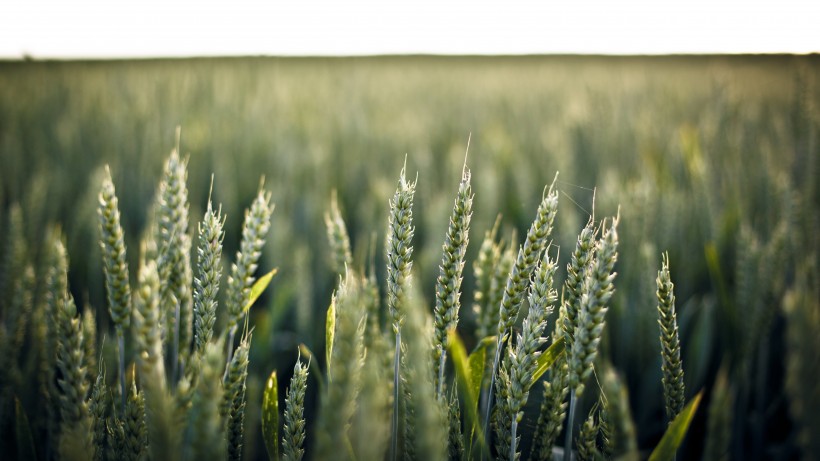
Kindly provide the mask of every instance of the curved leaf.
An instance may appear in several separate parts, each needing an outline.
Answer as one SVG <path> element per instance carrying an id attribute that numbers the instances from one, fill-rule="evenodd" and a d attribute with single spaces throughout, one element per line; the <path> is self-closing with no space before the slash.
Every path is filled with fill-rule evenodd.
<path id="1" fill-rule="evenodd" d="M 541 353 L 537 359 L 537 366 L 533 374 L 529 384 L 529 388 L 535 385 L 540 378 L 562 355 L 565 351 L 565 346 L 563 337 L 549 346 L 549 348 Z"/>
<path id="2" fill-rule="evenodd" d="M 274 275 L 279 271 L 275 268 L 259 278 L 252 286 L 250 295 L 249 300 L 243 308 L 243 312 L 248 312 L 253 305 L 261 295 L 267 287 L 271 281 Z"/>
<path id="3" fill-rule="evenodd" d="M 669 426 L 658 444 L 649 457 L 649 461 L 658 461 L 673 460 L 679 447 L 683 440 L 688 430 L 689 426 L 700 403 L 703 392 L 702 389 L 684 408 L 672 422 Z"/>
<path id="4" fill-rule="evenodd" d="M 326 318 L 326 327 L 325 331 L 326 341 L 325 345 L 326 353 L 326 367 L 328 378 L 328 382 L 332 381 L 331 372 L 331 363 L 333 346 L 335 335 L 336 311 L 336 301 L 334 297 L 327 311 Z"/>

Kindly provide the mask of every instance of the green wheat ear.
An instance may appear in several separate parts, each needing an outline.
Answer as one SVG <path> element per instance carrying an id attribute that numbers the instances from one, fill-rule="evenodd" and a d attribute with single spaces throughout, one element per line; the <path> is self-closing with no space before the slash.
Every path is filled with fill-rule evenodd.
<path id="1" fill-rule="evenodd" d="M 125 332 L 130 324 L 132 308 L 128 266 L 126 260 L 126 250 L 115 188 L 111 176 L 110 169 L 106 165 L 105 172 L 99 196 L 99 206 L 98 210 L 100 234 L 100 243 L 102 251 L 108 304 L 110 314 L 115 325 L 118 344 L 119 359 L 120 392 L 122 399 L 122 406 L 125 411 L 126 399 L 125 370 L 125 347 L 124 342 Z"/>
<path id="2" fill-rule="evenodd" d="M 303 458 L 304 452 L 305 433 L 304 402 L 307 385 L 308 371 L 309 367 L 302 364 L 301 359 L 297 359 L 286 397 L 285 402 L 284 423 L 282 441 L 283 459 L 287 461 L 299 461 Z"/>
<path id="3" fill-rule="evenodd" d="M 252 287 L 255 280 L 255 274 L 271 223 L 271 217 L 274 207 L 271 201 L 271 194 L 263 189 L 264 182 L 261 182 L 257 195 L 250 207 L 245 213 L 240 248 L 236 255 L 236 261 L 231 267 L 231 272 L 227 281 L 226 305 L 228 317 L 226 329 L 230 332 L 228 341 L 229 359 L 233 349 L 233 338 L 243 313 L 243 309 L 249 301 Z"/>
<path id="4" fill-rule="evenodd" d="M 599 431 L 599 419 L 595 416 L 598 412 L 597 404 L 592 407 L 579 432 L 576 447 L 579 461 L 596 461 L 602 459 L 602 454 L 597 445 L 597 439 Z"/>
<path id="5" fill-rule="evenodd" d="M 387 251 L 387 303 L 393 330 L 395 334 L 395 351 L 393 365 L 394 376 L 393 385 L 393 412 L 391 424 L 391 437 L 390 459 L 396 459 L 398 443 L 401 385 L 401 355 L 402 349 L 401 328 L 405 321 L 407 306 L 407 294 L 410 284 L 413 251 L 412 242 L 414 232 L 412 208 L 415 191 L 416 182 L 408 182 L 405 175 L 406 169 L 406 163 L 401 172 L 396 191 L 390 202 L 390 209 L 386 247 Z"/>
<path id="6" fill-rule="evenodd" d="M 226 455 L 226 448 L 224 426 L 223 420 L 220 416 L 220 403 L 223 396 L 222 376 L 225 362 L 223 350 L 224 346 L 223 341 L 219 341 L 207 343 L 201 358 L 201 368 L 192 400 L 191 408 L 188 414 L 188 424 L 186 437 L 190 440 L 190 459 L 224 459 Z"/>
<path id="7" fill-rule="evenodd" d="M 493 283 L 495 279 L 496 269 L 499 265 L 501 258 L 502 246 L 496 242 L 496 238 L 500 221 L 500 215 L 491 230 L 486 232 L 473 265 L 475 284 L 472 309 L 477 321 L 477 327 L 476 334 L 478 338 L 485 338 L 493 333 L 498 322 L 496 305 L 493 301 Z M 495 286 L 500 285 L 496 281 Z"/>
<path id="8" fill-rule="evenodd" d="M 613 271 L 617 258 L 618 239 L 617 228 L 619 220 L 616 216 L 609 228 L 604 230 L 601 239 L 597 244 L 595 258 L 591 261 L 584 280 L 583 292 L 579 302 L 580 309 L 576 317 L 570 360 L 570 387 L 578 396 L 583 392 L 584 382 L 592 373 L 593 363 L 596 358 L 608 308 L 607 304 L 614 292 L 613 282 L 616 275 Z M 606 229 L 606 219 L 601 226 Z M 567 309 L 568 318 L 571 309 Z"/>
<path id="9" fill-rule="evenodd" d="M 462 278 L 464 264 L 469 238 L 469 229 L 472 212 L 473 195 L 470 183 L 470 172 L 465 166 L 443 246 L 443 255 L 436 284 L 436 301 L 434 311 L 433 376 L 437 394 L 442 399 L 443 394 L 444 366 L 446 362 L 447 332 L 456 327 L 459 315 Z"/>
<path id="10" fill-rule="evenodd" d="M 131 314 L 131 292 L 129 282 L 129 273 L 126 261 L 126 251 L 115 189 L 108 166 L 105 166 L 105 174 L 99 196 L 99 206 L 98 210 L 100 234 L 100 245 L 102 250 L 109 311 L 119 335 L 129 326 Z"/>
<path id="11" fill-rule="evenodd" d="M 546 251 L 535 272 L 530 286 L 529 305 L 528 313 L 522 324 L 522 331 L 518 336 L 514 347 L 509 349 L 508 357 L 510 362 L 509 377 L 508 401 L 506 407 L 510 413 L 509 418 L 511 422 L 510 433 L 510 443 L 507 447 L 510 459 L 519 458 L 517 428 L 524 416 L 523 409 L 528 400 L 532 376 L 537 366 L 537 360 L 540 355 L 539 348 L 548 340 L 543 333 L 546 328 L 548 316 L 552 313 L 553 305 L 557 299 L 557 292 L 553 287 L 554 277 L 557 267 L 554 261 L 550 259 Z"/>
<path id="12" fill-rule="evenodd" d="M 84 365 L 83 333 L 81 324 L 73 298 L 70 294 L 65 294 L 57 313 L 58 340 L 57 345 L 57 367 L 61 374 L 58 384 L 60 392 L 60 406 L 62 418 L 59 451 L 62 459 L 93 459 L 92 424 L 87 402 L 88 391 L 87 372 Z"/>
<path id="13" fill-rule="evenodd" d="M 223 381 L 224 391 L 222 411 L 226 421 L 227 452 L 229 460 L 241 460 L 244 435 L 244 422 L 246 402 L 246 382 L 248 373 L 249 355 L 251 337 L 249 333 L 240 343 L 228 367 L 227 372 Z"/>
<path id="14" fill-rule="evenodd" d="M 332 269 L 336 274 L 344 275 L 346 268 L 351 266 L 353 261 L 350 241 L 346 226 L 338 206 L 337 194 L 335 190 L 332 193 L 330 207 L 329 211 L 325 213 L 324 218 L 329 243 L 331 250 Z"/>
<path id="15" fill-rule="evenodd" d="M 656 280 L 657 286 L 658 309 L 659 318 L 662 366 L 663 378 L 662 378 L 666 412 L 670 422 L 679 414 L 684 405 L 684 376 L 680 354 L 680 344 L 676 317 L 674 287 L 670 275 L 668 254 L 664 254 L 661 269 Z"/>
<path id="16" fill-rule="evenodd" d="M 222 243 L 224 236 L 223 227 L 225 220 L 221 213 L 221 207 L 215 211 L 209 198 L 206 212 L 199 226 L 199 238 L 197 251 L 198 259 L 197 275 L 194 280 L 195 287 L 194 296 L 194 318 L 195 340 L 196 349 L 200 354 L 204 353 L 205 347 L 212 337 L 216 318 L 217 298 L 222 271 Z"/>
<path id="17" fill-rule="evenodd" d="M 158 247 L 159 254 L 157 268 L 162 286 L 163 325 L 167 328 L 166 335 L 171 354 L 171 375 L 174 381 L 177 375 L 178 359 L 186 357 L 190 340 L 192 324 L 192 295 L 191 290 L 192 272 L 190 261 L 191 238 L 188 234 L 188 215 L 189 209 L 187 183 L 187 159 L 181 159 L 176 148 L 171 153 L 165 165 L 158 192 L 155 212 L 156 226 L 153 240 Z"/>

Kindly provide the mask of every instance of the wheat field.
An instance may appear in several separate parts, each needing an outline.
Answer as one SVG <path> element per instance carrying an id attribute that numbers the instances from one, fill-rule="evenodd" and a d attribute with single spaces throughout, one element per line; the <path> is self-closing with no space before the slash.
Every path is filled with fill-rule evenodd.
<path id="1" fill-rule="evenodd" d="M 545 459 L 572 454 L 583 459 L 818 459 L 820 286 L 818 247 L 820 127 L 820 59 L 816 56 L 775 56 L 243 58 L 82 62 L 0 62 L 0 451 L 13 459 L 399 459 Z"/>

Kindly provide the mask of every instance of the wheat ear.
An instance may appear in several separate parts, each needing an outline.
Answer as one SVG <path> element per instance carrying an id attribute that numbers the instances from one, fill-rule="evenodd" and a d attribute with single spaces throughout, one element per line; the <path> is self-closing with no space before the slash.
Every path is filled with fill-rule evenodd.
<path id="1" fill-rule="evenodd" d="M 437 394 L 439 398 L 443 398 L 444 366 L 446 362 L 447 332 L 456 327 L 459 318 L 462 275 L 469 238 L 469 229 L 472 212 L 472 206 L 473 196 L 470 181 L 470 172 L 465 166 L 443 246 L 443 255 L 436 284 L 436 301 L 434 309 L 433 368 L 433 376 Z"/>

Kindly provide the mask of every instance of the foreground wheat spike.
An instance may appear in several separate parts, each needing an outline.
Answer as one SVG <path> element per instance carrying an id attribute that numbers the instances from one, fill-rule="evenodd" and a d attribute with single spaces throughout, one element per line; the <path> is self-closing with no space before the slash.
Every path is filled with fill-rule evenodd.
<path id="1" fill-rule="evenodd" d="M 406 165 L 401 170 L 398 185 L 390 204 L 387 239 L 387 304 L 395 337 L 394 374 L 394 404 L 391 435 L 392 435 L 390 459 L 395 461 L 397 452 L 397 437 L 399 426 L 399 403 L 401 388 L 400 366 L 401 360 L 401 327 L 404 323 L 407 291 L 409 287 L 412 265 L 412 240 L 414 233 L 414 228 L 412 218 L 412 208 L 415 191 L 416 182 L 408 182 L 405 175 Z"/>
<path id="2" fill-rule="evenodd" d="M 599 430 L 599 423 L 596 416 L 598 410 L 597 405 L 592 407 L 588 416 L 585 420 L 580 429 L 577 444 L 577 453 L 579 461 L 596 461 L 602 459 L 602 455 L 597 446 L 597 438 Z"/>
<path id="3" fill-rule="evenodd" d="M 161 287 L 156 263 L 152 261 L 142 261 L 140 267 L 137 288 L 134 298 L 134 336 L 138 370 L 143 388 L 145 402 L 146 424 L 148 432 L 150 457 L 155 460 L 166 460 L 177 459 L 179 442 L 177 431 L 177 417 L 171 409 L 175 407 L 173 399 L 166 387 L 167 381 L 163 358 L 162 330 L 160 305 Z"/>
<path id="4" fill-rule="evenodd" d="M 355 275 L 348 273 L 337 289 L 334 299 L 337 314 L 336 330 L 332 352 L 333 376 L 322 398 L 316 436 L 316 459 L 350 459 L 355 456 L 346 447 L 351 418 L 356 408 L 356 402 L 360 387 L 363 356 L 363 341 L 365 321 L 364 308 L 361 297 L 361 283 Z"/>
<path id="5" fill-rule="evenodd" d="M 601 441 L 601 453 L 604 459 L 612 459 L 615 448 L 615 432 L 614 427 L 615 423 L 609 409 L 610 406 L 606 400 L 606 396 L 602 393 L 599 398 L 598 404 L 599 406 L 599 429 Z"/>
<path id="6" fill-rule="evenodd" d="M 561 304 L 564 310 L 563 327 L 566 344 L 570 348 L 574 341 L 575 330 L 580 309 L 580 302 L 583 291 L 587 270 L 594 257 L 596 231 L 593 227 L 593 221 L 591 217 L 579 235 L 570 262 L 567 266 L 567 277 L 565 283 L 565 296 Z"/>
<path id="7" fill-rule="evenodd" d="M 552 232 L 554 219 L 557 213 L 558 195 L 553 183 L 545 193 L 539 205 L 535 219 L 528 231 L 524 245 L 520 249 L 511 273 L 507 280 L 500 308 L 500 315 L 497 331 L 500 345 L 501 338 L 509 334 L 517 318 L 533 272 Z"/>
<path id="8" fill-rule="evenodd" d="M 194 280 L 195 287 L 194 296 L 194 321 L 196 350 L 200 354 L 204 353 L 205 347 L 212 337 L 216 318 L 217 298 L 222 271 L 222 250 L 224 218 L 221 213 L 221 207 L 215 212 L 209 199 L 205 215 L 199 226 L 198 257 L 198 273 Z"/>
<path id="9" fill-rule="evenodd" d="M 448 421 L 449 425 L 448 436 L 448 456 L 451 461 L 457 461 L 464 458 L 464 447 L 463 434 L 461 426 L 461 413 L 457 394 L 454 387 L 448 403 Z"/>
<path id="10" fill-rule="evenodd" d="M 566 399 L 569 392 L 569 373 L 565 354 L 553 365 L 549 381 L 544 381 L 543 398 L 533 438 L 533 444 L 530 459 L 534 461 L 552 460 L 552 449 L 555 442 L 559 437 L 567 411 L 567 404 Z M 558 317 L 554 326 L 552 337 L 553 342 L 565 339 L 563 327 L 566 309 L 566 303 L 561 303 Z"/>
<path id="11" fill-rule="evenodd" d="M 613 271 L 617 258 L 618 237 L 617 228 L 619 217 L 615 217 L 607 229 L 605 219 L 602 225 L 603 233 L 595 248 L 595 258 L 590 262 L 585 274 L 582 294 L 578 303 L 579 309 L 575 320 L 569 357 L 569 374 L 570 396 L 569 409 L 565 442 L 564 461 L 569 461 L 571 454 L 573 426 L 576 400 L 583 392 L 585 380 L 592 374 L 594 361 L 598 353 L 598 348 L 605 322 L 605 316 L 608 309 L 607 303 L 614 292 L 613 282 L 616 275 Z M 571 309 L 568 304 L 566 313 L 568 318 Z"/>
<path id="12" fill-rule="evenodd" d="M 511 461 L 519 458 L 517 429 L 518 425 L 523 418 L 523 408 L 528 399 L 529 395 L 531 377 L 537 365 L 536 360 L 540 354 L 539 349 L 547 340 L 543 333 L 546 327 L 548 316 L 552 313 L 553 305 L 557 299 L 557 293 L 553 286 L 553 281 L 557 266 L 546 251 L 536 270 L 530 287 L 529 304 L 529 311 L 522 325 L 522 332 L 518 336 L 514 347 L 510 348 L 508 352 L 510 365 L 509 374 L 510 386 L 507 397 L 507 404 L 511 424 L 510 433 L 510 443 L 506 448 Z"/>
<path id="13" fill-rule="evenodd" d="M 157 384 L 162 389 L 165 385 L 165 374 L 162 350 L 162 340 L 160 302 L 160 294 L 161 286 L 155 262 L 151 261 L 140 263 L 137 289 L 135 294 L 134 325 L 134 338 L 136 346 L 137 362 L 142 379 Z"/>
<path id="14" fill-rule="evenodd" d="M 188 233 L 188 222 L 187 159 L 181 159 L 176 148 L 171 154 L 165 165 L 158 193 L 155 218 L 157 225 L 154 237 L 159 253 L 157 267 L 162 285 L 163 324 L 167 326 L 166 337 L 171 356 L 171 373 L 172 381 L 176 381 L 179 359 L 186 357 L 190 341 L 192 324 L 192 295 L 191 291 L 192 271 L 190 264 L 191 239 Z"/>
<path id="15" fill-rule="evenodd" d="M 107 291 L 108 307 L 118 335 L 122 334 L 125 329 L 129 327 L 131 314 L 131 291 L 129 283 L 129 273 L 126 261 L 126 251 L 123 232 L 120 221 L 120 213 L 118 207 L 118 201 L 109 169 L 106 165 L 105 174 L 99 196 L 99 206 L 98 211 L 100 235 L 101 235 L 100 244 L 102 252 Z"/>
<path id="16" fill-rule="evenodd" d="M 494 280 L 494 276 L 501 257 L 501 248 L 495 241 L 500 220 L 498 218 L 493 228 L 486 232 L 473 265 L 475 284 L 473 310 L 477 320 L 477 329 L 476 333 L 479 338 L 483 338 L 492 335 L 498 322 L 496 305 L 492 301 L 492 291 L 491 287 Z"/>
<path id="17" fill-rule="evenodd" d="M 283 455 L 283 459 L 289 461 L 300 461 L 304 454 L 305 429 L 304 410 L 304 400 L 306 391 L 309 366 L 302 365 L 301 358 L 297 360 L 287 393 L 285 401 L 284 424 L 282 441 Z"/>
<path id="18" fill-rule="evenodd" d="M 224 391 L 222 411 L 226 422 L 227 451 L 229 460 L 241 460 L 244 432 L 244 421 L 246 401 L 246 382 L 248 370 L 248 358 L 251 336 L 247 335 L 240 343 L 236 350 L 236 354 L 231 361 L 223 382 Z"/>
<path id="19" fill-rule="evenodd" d="M 58 325 L 57 320 L 61 302 L 68 288 L 67 283 L 68 258 L 60 231 L 54 228 L 48 238 L 48 268 L 46 281 L 45 304 L 45 317 L 39 322 L 39 326 L 44 329 L 41 343 L 42 353 L 39 373 L 40 375 L 41 393 L 44 397 L 45 417 L 47 418 L 46 431 L 49 442 L 55 442 L 59 424 L 59 413 L 57 402 L 60 392 L 55 381 Z M 56 443 L 48 443 L 47 452 L 51 449 L 52 445 L 56 446 Z"/>
<path id="20" fill-rule="evenodd" d="M 684 376 L 680 354 L 680 344 L 676 319 L 674 288 L 670 275 L 668 254 L 664 254 L 661 269 L 656 280 L 657 284 L 657 292 L 659 321 L 663 378 L 662 378 L 666 412 L 670 422 L 674 419 L 684 406 Z"/>
<path id="21" fill-rule="evenodd" d="M 350 240 L 346 226 L 338 206 L 337 194 L 334 189 L 331 197 L 330 210 L 324 214 L 324 219 L 329 243 L 331 250 L 332 269 L 335 273 L 343 275 L 347 267 L 351 267 L 353 260 Z"/>
<path id="22" fill-rule="evenodd" d="M 469 239 L 469 229 L 472 212 L 472 204 L 473 198 L 470 181 L 470 172 L 465 166 L 443 246 L 443 255 L 436 284 L 436 299 L 434 315 L 433 374 L 437 395 L 442 398 L 443 394 L 444 366 L 446 362 L 447 332 L 451 329 L 456 327 L 459 315 L 462 277 L 465 257 Z"/>
<path id="23" fill-rule="evenodd" d="M 226 451 L 224 424 L 220 414 L 220 404 L 224 398 L 222 382 L 222 376 L 224 369 L 224 345 L 222 340 L 207 343 L 200 362 L 201 368 L 192 400 L 191 408 L 188 414 L 186 437 L 190 442 L 186 447 L 186 454 L 185 459 L 197 460 L 206 459 L 225 459 Z"/>
<path id="24" fill-rule="evenodd" d="M 96 378 L 89 400 L 89 409 L 92 419 L 92 439 L 95 450 L 95 454 L 94 461 L 100 461 L 105 459 L 106 441 L 106 422 L 108 406 L 108 399 L 109 395 L 105 382 L 105 372 L 101 367 Z"/>
<path id="25" fill-rule="evenodd" d="M 497 338 L 495 354 L 490 381 L 490 389 L 494 387 L 495 377 L 498 372 L 503 346 L 517 318 L 533 272 L 546 245 L 553 228 L 553 222 L 557 212 L 558 194 L 554 188 L 557 174 L 553 183 L 545 192 L 539 205 L 535 219 L 528 231 L 524 245 L 519 249 L 517 258 L 507 280 L 502 299 L 499 308 L 499 320 L 496 331 Z M 488 428 L 491 412 L 493 394 L 491 390 L 484 411 L 485 432 Z"/>
<path id="26" fill-rule="evenodd" d="M 88 392 L 87 372 L 84 367 L 83 332 L 73 297 L 67 292 L 60 304 L 57 315 L 58 336 L 57 353 L 57 366 L 62 376 L 58 381 L 60 392 L 60 404 L 62 419 L 59 452 L 62 459 L 93 459 L 93 446 L 90 416 L 86 400 Z"/>
<path id="27" fill-rule="evenodd" d="M 612 368 L 608 368 L 600 375 L 602 390 L 606 398 L 603 408 L 607 414 L 602 419 L 610 421 L 611 433 L 609 447 L 605 446 L 605 452 L 609 450 L 614 458 L 630 461 L 637 461 L 638 455 L 636 432 L 629 405 L 629 397 L 626 389 L 617 373 Z"/>
<path id="28" fill-rule="evenodd" d="M 606 229 L 597 245 L 596 257 L 593 261 L 585 278 L 584 291 L 580 300 L 580 309 L 576 323 L 571 352 L 570 369 L 570 387 L 578 394 L 582 394 L 584 381 L 592 372 L 592 364 L 597 354 L 606 315 L 608 308 L 607 304 L 614 291 L 613 282 L 616 274 L 612 271 L 617 260 L 618 236 L 617 232 L 618 218 L 614 218 L 608 230 Z M 601 226 L 606 228 L 606 221 Z"/>
<path id="29" fill-rule="evenodd" d="M 126 408 L 122 421 L 124 434 L 123 441 L 123 451 L 121 459 L 131 461 L 139 461 L 145 458 L 147 451 L 147 429 L 145 423 L 145 405 L 143 393 L 137 390 L 135 378 L 132 376 L 127 399 Z"/>
<path id="30" fill-rule="evenodd" d="M 447 439 L 448 429 L 446 400 L 438 398 L 433 382 L 431 349 L 433 332 L 431 325 L 432 321 L 426 306 L 422 305 L 420 293 L 415 287 L 408 299 L 406 322 L 402 331 L 404 335 L 402 358 L 402 395 L 406 410 L 403 414 L 405 438 L 401 455 L 406 459 L 443 460 L 447 455 Z"/>
<path id="31" fill-rule="evenodd" d="M 228 360 L 230 361 L 233 348 L 233 342 L 236 331 L 245 306 L 249 300 L 251 288 L 255 280 L 254 274 L 257 268 L 270 226 L 273 209 L 271 202 L 271 194 L 263 190 L 264 182 L 261 182 L 257 195 L 250 207 L 245 213 L 240 249 L 237 253 L 235 262 L 232 266 L 230 275 L 227 281 L 226 305 L 228 317 L 226 328 L 229 333 L 228 342 Z"/>
<path id="32" fill-rule="evenodd" d="M 398 331 L 404 322 L 404 313 L 406 293 L 410 279 L 413 249 L 412 242 L 414 231 L 412 208 L 415 191 L 416 182 L 408 182 L 405 175 L 406 167 L 403 167 L 395 194 L 390 202 L 390 209 L 387 240 L 387 302 L 394 330 Z"/>

